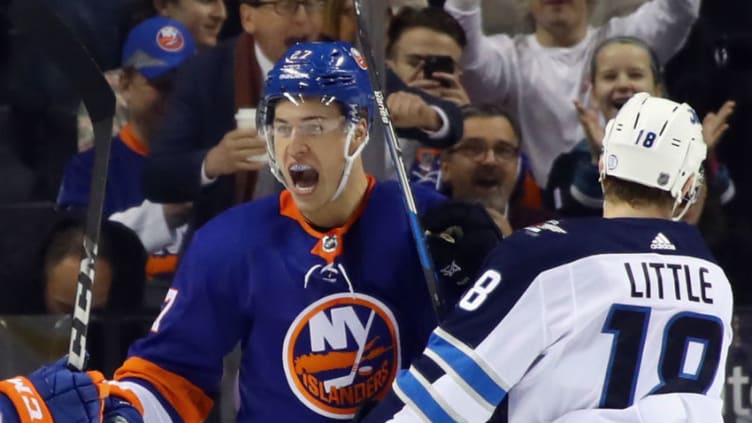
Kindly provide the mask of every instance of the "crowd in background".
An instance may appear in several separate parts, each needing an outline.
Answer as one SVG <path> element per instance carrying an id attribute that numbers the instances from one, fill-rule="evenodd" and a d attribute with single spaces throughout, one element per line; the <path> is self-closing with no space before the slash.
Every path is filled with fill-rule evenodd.
<path id="1" fill-rule="evenodd" d="M 704 201 L 685 218 L 701 230 L 734 285 L 737 306 L 750 303 L 745 260 L 752 252 L 750 209 L 752 178 L 749 168 L 752 102 L 752 7 L 744 0 L 571 1 L 572 15 L 551 13 L 541 0 L 450 0 L 444 1 L 391 1 L 385 43 L 387 103 L 405 148 L 405 165 L 413 182 L 429 185 L 455 199 L 483 204 L 504 234 L 552 218 L 600 214 L 598 156 L 605 123 L 631 95 L 641 90 L 691 104 L 703 122 L 705 140 L 712 149 L 706 168 Z M 357 25 L 351 0 L 112 0 L 49 0 L 49 5 L 77 34 L 106 74 L 118 98 L 105 212 L 106 219 L 99 277 L 108 279 L 104 292 L 95 292 L 95 306 L 103 310 L 157 310 L 160 296 L 192 232 L 224 209 L 281 190 L 262 158 L 266 147 L 255 127 L 239 128 L 234 116 L 239 109 L 256 108 L 266 72 L 289 45 L 300 40 L 339 40 L 355 42 Z M 0 313 L 69 312 L 73 294 L 59 280 L 75 280 L 93 158 L 93 132 L 79 95 L 14 25 L 8 1 L 0 1 L 0 226 L 0 288 L 4 293 Z M 155 37 L 181 45 L 179 52 L 150 52 L 146 46 Z M 138 61 L 141 53 L 168 60 L 158 69 Z M 370 170 L 379 177 L 392 177 L 389 168 Z M 382 141 L 376 141 L 376 156 L 385 154 Z M 156 299 L 142 299 L 152 288 Z"/>

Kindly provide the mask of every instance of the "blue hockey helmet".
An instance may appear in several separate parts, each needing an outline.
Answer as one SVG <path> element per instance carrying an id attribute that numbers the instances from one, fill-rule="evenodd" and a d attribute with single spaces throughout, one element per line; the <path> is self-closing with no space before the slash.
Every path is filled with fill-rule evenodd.
<path id="1" fill-rule="evenodd" d="M 280 100 L 285 99 L 297 105 L 313 100 L 328 104 L 337 104 L 342 110 L 348 124 L 346 130 L 347 139 L 345 145 L 344 157 L 346 164 L 339 187 L 333 199 L 339 196 L 347 181 L 354 159 L 359 156 L 367 142 L 368 136 L 355 152 L 350 153 L 354 125 L 366 118 L 369 133 L 374 112 L 375 100 L 367 69 L 367 62 L 357 49 L 347 42 L 302 42 L 294 45 L 285 53 L 268 74 L 265 84 L 263 97 L 258 109 L 257 118 L 257 126 L 266 140 L 269 157 L 269 162 L 272 172 L 281 183 L 286 184 L 275 159 L 274 148 L 273 131 L 268 129 L 274 119 L 274 106 Z"/>
<path id="2" fill-rule="evenodd" d="M 258 116 L 257 127 L 264 128 L 273 121 L 273 107 L 275 102 L 283 98 L 295 102 L 304 102 L 306 98 L 316 98 L 328 104 L 335 101 L 343 105 L 347 119 L 354 122 L 366 117 L 370 125 L 374 110 L 374 96 L 367 71 L 366 61 L 357 49 L 347 42 L 300 42 L 290 48 L 270 71 L 265 82 L 264 92 Z"/>

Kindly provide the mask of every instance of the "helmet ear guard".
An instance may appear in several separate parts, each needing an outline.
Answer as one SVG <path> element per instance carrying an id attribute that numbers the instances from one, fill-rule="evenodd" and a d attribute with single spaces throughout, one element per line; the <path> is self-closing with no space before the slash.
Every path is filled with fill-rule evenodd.
<path id="1" fill-rule="evenodd" d="M 680 219 L 696 199 L 698 190 L 703 181 L 702 172 L 702 164 L 707 154 L 707 147 L 704 142 L 701 123 L 694 110 L 685 103 L 680 104 L 663 98 L 653 97 L 646 93 L 638 93 L 633 96 L 621 109 L 615 118 L 608 122 L 603 141 L 603 165 L 600 171 L 601 177 L 610 176 L 660 190 L 669 192 L 674 199 L 672 214 L 674 220 Z"/>

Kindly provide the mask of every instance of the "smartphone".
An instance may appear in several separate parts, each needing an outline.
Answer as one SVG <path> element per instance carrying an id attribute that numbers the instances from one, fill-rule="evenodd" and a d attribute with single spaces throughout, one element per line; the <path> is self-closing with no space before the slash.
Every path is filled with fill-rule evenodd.
<path id="1" fill-rule="evenodd" d="M 424 58 L 423 70 L 424 78 L 427 79 L 432 79 L 431 75 L 435 72 L 451 73 L 455 73 L 455 65 L 453 60 L 450 56 L 438 55 L 431 55 Z M 445 83 L 445 80 L 440 82 Z"/>

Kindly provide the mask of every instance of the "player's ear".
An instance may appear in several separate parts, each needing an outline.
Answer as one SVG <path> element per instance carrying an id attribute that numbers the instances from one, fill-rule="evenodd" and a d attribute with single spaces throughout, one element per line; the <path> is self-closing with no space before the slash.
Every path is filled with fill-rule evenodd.
<path id="1" fill-rule="evenodd" d="M 353 154 L 363 143 L 367 141 L 368 133 L 368 128 L 366 119 L 362 119 L 354 126 L 353 133 L 353 139 L 350 148 L 350 154 Z"/>

